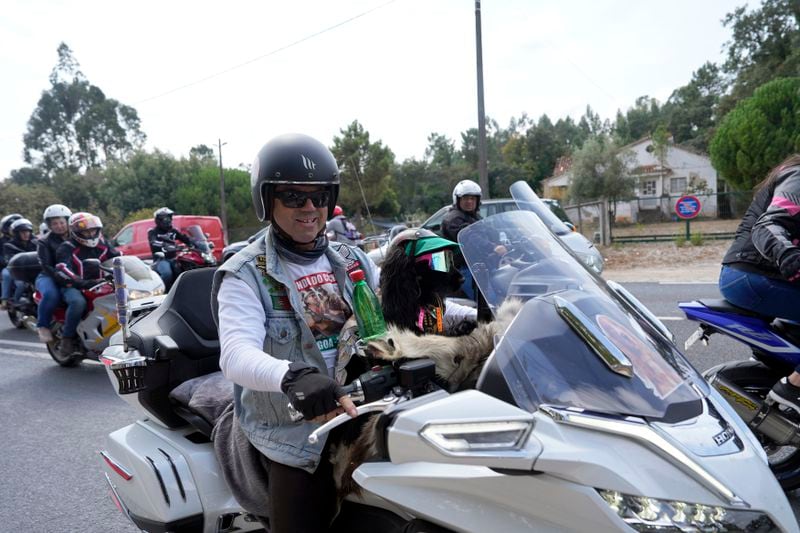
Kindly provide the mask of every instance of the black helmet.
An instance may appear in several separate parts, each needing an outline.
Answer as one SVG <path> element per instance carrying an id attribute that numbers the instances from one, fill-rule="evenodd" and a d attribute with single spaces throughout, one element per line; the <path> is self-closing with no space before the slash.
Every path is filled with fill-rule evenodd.
<path id="1" fill-rule="evenodd" d="M 301 134 L 285 134 L 274 138 L 265 144 L 259 152 L 251 170 L 251 191 L 256 214 L 260 221 L 269 220 L 271 216 L 272 194 L 275 185 L 282 184 L 307 185 L 328 185 L 331 191 L 331 198 L 328 204 L 328 218 L 332 218 L 339 191 L 339 170 L 335 158 L 328 148 L 314 138 Z"/>
<path id="2" fill-rule="evenodd" d="M 23 218 L 18 218 L 12 222 L 10 226 L 10 230 L 13 235 L 14 239 L 19 239 L 21 231 L 26 231 L 33 232 L 33 225 L 29 219 Z"/>
<path id="3" fill-rule="evenodd" d="M 171 227 L 172 223 L 172 219 L 174 212 L 170 209 L 166 207 L 162 207 L 154 212 L 154 220 L 157 227 L 161 230 L 167 230 Z"/>
<path id="4" fill-rule="evenodd" d="M 4 216 L 0 221 L 0 233 L 11 236 L 11 231 L 10 226 L 14 221 L 22 218 L 22 215 L 15 213 Z"/>

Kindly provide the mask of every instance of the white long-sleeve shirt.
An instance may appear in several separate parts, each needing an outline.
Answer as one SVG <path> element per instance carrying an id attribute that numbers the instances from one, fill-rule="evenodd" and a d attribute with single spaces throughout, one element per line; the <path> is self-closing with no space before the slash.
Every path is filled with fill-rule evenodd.
<path id="1" fill-rule="evenodd" d="M 266 314 L 258 297 L 245 282 L 232 276 L 224 276 L 218 295 L 219 313 L 220 367 L 226 378 L 244 387 L 252 390 L 272 392 L 281 392 L 281 383 L 291 362 L 275 358 L 263 351 L 266 330 L 265 326 Z"/>

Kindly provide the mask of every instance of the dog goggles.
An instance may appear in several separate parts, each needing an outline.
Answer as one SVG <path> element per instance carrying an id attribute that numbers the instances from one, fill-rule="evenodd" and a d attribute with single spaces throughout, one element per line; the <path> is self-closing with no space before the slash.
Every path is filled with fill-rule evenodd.
<path id="1" fill-rule="evenodd" d="M 434 252 L 426 253 L 417 257 L 415 261 L 417 263 L 423 262 L 427 263 L 429 269 L 431 270 L 448 273 L 453 263 L 453 254 L 451 250 L 441 250 Z"/>
<path id="2" fill-rule="evenodd" d="M 310 198 L 315 208 L 328 207 L 331 197 L 331 192 L 327 190 L 309 192 L 294 190 L 274 191 L 274 196 L 279 199 L 286 208 L 302 208 Z"/>

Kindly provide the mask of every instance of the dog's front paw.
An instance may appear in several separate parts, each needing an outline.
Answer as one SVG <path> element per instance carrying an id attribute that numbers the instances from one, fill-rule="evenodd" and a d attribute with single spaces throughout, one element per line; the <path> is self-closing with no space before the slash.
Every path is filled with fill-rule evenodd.
<path id="1" fill-rule="evenodd" d="M 396 348 L 394 341 L 390 337 L 386 337 L 369 341 L 365 347 L 365 351 L 368 356 L 379 359 L 390 360 L 395 358 Z"/>

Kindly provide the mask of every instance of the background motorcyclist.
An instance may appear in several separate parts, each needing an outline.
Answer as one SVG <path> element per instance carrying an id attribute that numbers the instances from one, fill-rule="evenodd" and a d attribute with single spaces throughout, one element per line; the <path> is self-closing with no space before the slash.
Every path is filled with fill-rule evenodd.
<path id="1" fill-rule="evenodd" d="M 3 257 L 5 265 L 17 254 L 36 250 L 36 241 L 33 237 L 33 225 L 28 219 L 22 218 L 18 218 L 10 224 L 11 239 L 3 244 Z M 0 309 L 6 309 L 9 299 L 14 302 L 17 302 L 24 292 L 25 286 L 24 282 L 13 279 L 7 265 L 2 272 L 3 285 L 2 286 L 2 296 L 0 299 Z"/>
<path id="2" fill-rule="evenodd" d="M 757 188 L 755 196 L 736 232 L 735 240 L 723 258 L 719 282 L 720 291 L 727 300 L 737 306 L 767 316 L 800 321 L 800 308 L 797 304 L 800 299 L 800 174 L 800 154 L 795 154 L 773 169 Z M 777 383 L 769 394 L 770 399 L 800 411 L 800 364 L 791 375 Z"/>
<path id="3" fill-rule="evenodd" d="M 155 268 L 164 282 L 165 286 L 168 290 L 177 274 L 176 257 L 178 249 L 177 241 L 180 241 L 188 246 L 192 244 L 191 238 L 173 227 L 172 223 L 174 211 L 166 207 L 162 207 L 154 212 L 155 227 L 148 230 L 148 239 L 152 255 L 160 252 L 164 254 L 164 259 L 155 262 Z"/>
<path id="4" fill-rule="evenodd" d="M 263 239 L 256 240 L 227 261 L 215 274 L 212 303 L 218 323 L 221 350 L 220 367 L 227 378 L 235 383 L 234 432 L 242 432 L 263 457 L 256 464 L 269 464 L 269 519 L 272 532 L 327 530 L 336 510 L 336 492 L 331 463 L 325 458 L 332 436 L 312 446 L 306 439 L 318 424 L 346 411 L 354 417 L 356 408 L 333 377 L 337 364 L 337 342 L 345 321 L 351 314 L 352 283 L 347 273 L 358 268 L 364 270 L 369 284 L 376 287 L 375 266 L 360 249 L 343 244 L 329 245 L 325 232 L 325 221 L 332 215 L 339 189 L 339 169 L 334 157 L 325 145 L 306 135 L 292 134 L 275 137 L 262 147 L 252 168 L 251 189 L 258 219 L 271 223 Z M 266 476 L 266 469 L 259 472 L 244 468 L 254 480 L 225 475 L 234 494 L 252 495 L 252 487 Z M 307 308 L 305 294 L 310 291 L 323 292 L 331 310 L 346 312 L 313 313 Z M 305 416 L 306 423 L 292 423 L 286 407 L 289 402 Z M 242 451 L 238 450 L 229 457 L 219 457 L 222 466 L 242 462 Z M 324 317 L 321 321 L 306 319 L 312 315 Z"/>
<path id="5" fill-rule="evenodd" d="M 66 357 L 72 354 L 77 348 L 76 328 L 86 308 L 86 301 L 81 291 L 104 281 L 100 278 L 88 279 L 84 276 L 84 260 L 93 258 L 102 261 L 121 255 L 102 238 L 102 222 L 99 217 L 85 212 L 79 212 L 69 216 L 69 237 L 56 250 L 55 280 L 61 288 L 62 297 L 67 306 L 59 351 L 62 356 Z"/>
<path id="6" fill-rule="evenodd" d="M 5 215 L 0 221 L 0 274 L 2 273 L 6 266 L 2 251 L 5 243 L 11 240 L 10 225 L 16 220 L 23 216 L 15 212 L 14 214 Z M 0 280 L 2 280 L 2 276 L 0 275 Z M 2 286 L 0 283 L 0 289 Z"/>
<path id="7" fill-rule="evenodd" d="M 57 249 L 69 237 L 69 218 L 72 214 L 71 210 L 62 204 L 54 204 L 47 207 L 43 214 L 43 219 L 47 229 L 46 236 L 38 241 L 38 256 L 42 271 L 37 277 L 35 282 L 36 290 L 41 294 L 41 300 L 38 305 L 37 328 L 39 339 L 46 343 L 54 341 L 50 327 L 54 311 L 62 301 L 61 292 L 55 280 L 56 274 L 55 270 Z"/>
<path id="8" fill-rule="evenodd" d="M 482 218 L 479 211 L 482 192 L 480 186 L 472 180 L 462 180 L 456 184 L 453 190 L 452 197 L 453 204 L 442 220 L 441 229 L 443 237 L 454 242 L 458 242 L 458 235 L 461 230 Z M 462 290 L 469 299 L 476 299 L 475 291 L 469 270 L 461 258 L 456 258 L 457 264 L 465 280 Z M 484 240 L 483 247 L 487 250 L 487 254 L 493 251 L 497 256 L 503 256 L 507 251 L 506 247 L 499 242 L 499 237 L 490 240 L 486 235 L 475 236 Z"/>
<path id="9" fill-rule="evenodd" d="M 354 245 L 358 245 L 363 236 L 357 229 L 355 225 L 346 217 L 342 208 L 337 204 L 333 211 L 333 218 L 326 222 L 327 237 L 329 240 Z"/>

